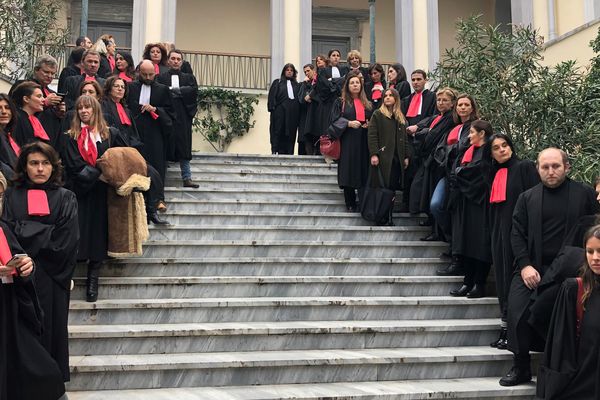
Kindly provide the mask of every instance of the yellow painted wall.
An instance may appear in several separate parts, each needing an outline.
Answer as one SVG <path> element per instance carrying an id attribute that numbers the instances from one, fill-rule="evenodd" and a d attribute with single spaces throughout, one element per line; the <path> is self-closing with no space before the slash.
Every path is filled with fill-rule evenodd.
<path id="1" fill-rule="evenodd" d="M 482 22 L 486 24 L 494 24 L 495 20 L 494 0 L 455 0 L 451 1 L 445 0 L 438 0 L 439 27 L 440 39 L 439 37 L 440 51 L 441 58 L 447 49 L 456 47 L 456 23 L 459 18 L 466 18 L 472 15 L 482 14 Z"/>
<path id="2" fill-rule="evenodd" d="M 8 93 L 11 87 L 11 84 L 8 82 L 1 78 L 0 79 L 0 93 Z"/>
<path id="3" fill-rule="evenodd" d="M 217 1 L 178 0 L 177 9 L 176 43 L 179 48 L 189 50 L 231 53 L 265 55 L 270 54 L 270 0 L 239 0 Z"/>
<path id="4" fill-rule="evenodd" d="M 555 11 L 557 22 L 557 36 L 562 35 L 584 24 L 584 0 L 577 1 L 569 0 L 556 0 L 556 13 Z"/>
<path id="5" fill-rule="evenodd" d="M 543 36 L 545 41 L 549 41 L 549 35 L 548 12 L 548 0 L 533 0 L 534 14 L 534 25 L 537 30 L 541 36 Z"/>
<path id="6" fill-rule="evenodd" d="M 590 61 L 594 54 L 589 44 L 596 36 L 600 27 L 600 23 L 596 23 L 579 32 L 564 39 L 546 48 L 543 54 L 544 56 L 543 65 L 553 66 L 562 61 L 572 59 L 576 60 L 579 66 L 585 66 L 589 65 Z"/>

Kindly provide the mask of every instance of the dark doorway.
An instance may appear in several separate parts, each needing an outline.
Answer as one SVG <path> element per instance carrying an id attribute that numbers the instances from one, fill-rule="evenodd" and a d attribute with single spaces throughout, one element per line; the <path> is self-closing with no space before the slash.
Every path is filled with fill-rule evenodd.
<path id="1" fill-rule="evenodd" d="M 350 49 L 350 37 L 338 37 L 340 38 L 333 37 L 313 36 L 312 43 L 313 57 L 319 54 L 327 55 L 328 52 L 332 49 L 336 49 L 340 50 L 341 57 L 341 61 L 345 62 L 347 54 Z"/>
<path id="2" fill-rule="evenodd" d="M 89 21 L 88 26 L 88 36 L 94 41 L 98 39 L 103 34 L 109 34 L 113 36 L 117 45 L 117 48 L 131 48 L 131 24 L 111 23 L 103 22 Z"/>

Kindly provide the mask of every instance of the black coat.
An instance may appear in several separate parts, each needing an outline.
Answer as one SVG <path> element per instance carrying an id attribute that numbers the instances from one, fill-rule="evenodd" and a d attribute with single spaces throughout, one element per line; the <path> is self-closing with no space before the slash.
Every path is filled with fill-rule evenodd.
<path id="1" fill-rule="evenodd" d="M 336 99 L 331 115 L 331 124 L 328 132 L 332 137 L 341 139 L 341 155 L 338 164 L 338 185 L 342 188 L 347 187 L 357 189 L 362 188 L 366 183 L 369 170 L 369 155 L 367 135 L 367 128 L 361 127 L 357 129 L 348 127 L 348 122 L 356 119 L 356 112 L 353 104 L 348 104 L 342 105 L 341 99 Z M 365 116 L 368 121 L 371 115 L 371 110 L 365 109 Z"/>
<path id="2" fill-rule="evenodd" d="M 369 101 L 371 101 L 373 105 L 373 110 L 375 110 L 379 108 L 383 102 L 383 96 L 387 87 L 385 81 L 382 81 L 381 83 L 383 87 L 383 90 L 381 98 L 377 100 L 373 100 L 373 88 L 375 84 L 374 84 L 372 80 L 368 80 L 370 81 L 365 81 L 365 92 Z"/>
<path id="3" fill-rule="evenodd" d="M 400 99 L 403 99 L 411 94 L 411 86 L 407 80 L 402 80 L 392 85 L 394 89 L 398 91 Z"/>
<path id="4" fill-rule="evenodd" d="M 173 161 L 186 160 L 191 160 L 192 156 L 192 123 L 198 109 L 198 86 L 194 75 L 173 70 L 169 71 L 156 77 L 158 82 L 170 88 L 171 84 L 171 78 L 174 74 L 179 76 L 179 89 L 171 89 L 171 93 L 176 117 L 173 121 L 173 131 L 174 135 L 169 142 L 168 150 L 167 148 L 169 160 Z"/>
<path id="5" fill-rule="evenodd" d="M 42 345 L 41 341 L 42 325 L 42 314 L 32 277 L 23 278 L 16 276 L 13 284 L 0 284 L 0 355 L 0 400 L 55 400 L 64 394 L 65 390 L 62 374 L 56 362 Z M 12 254 L 21 254 L 25 252 L 21 247 L 12 232 L 4 223 L 0 223 L 0 227 L 4 233 Z"/>
<path id="6" fill-rule="evenodd" d="M 81 69 L 74 65 L 70 65 L 62 69 L 59 77 L 57 90 L 58 89 L 59 94 L 60 93 L 66 94 L 66 81 L 68 77 L 75 76 L 81 76 Z"/>
<path id="7" fill-rule="evenodd" d="M 425 88 L 422 93 L 422 100 L 421 113 L 414 117 L 407 117 L 408 122 L 408 126 L 417 124 L 420 121 L 435 114 L 436 112 L 436 94 Z M 412 93 L 402 99 L 402 112 L 406 115 L 408 111 L 409 106 L 412 99 L 415 95 L 415 93 Z"/>
<path id="8" fill-rule="evenodd" d="M 167 151 L 166 144 L 173 135 L 173 120 L 175 116 L 171 95 L 168 87 L 157 82 L 153 82 L 151 89 L 150 104 L 157 108 L 158 119 L 153 119 L 149 112 L 141 113 L 141 106 L 138 102 L 142 85 L 140 81 L 134 81 L 128 84 L 129 90 L 127 101 L 129 110 L 135 120 L 140 137 L 144 145 L 142 154 L 148 163 L 152 165 L 159 173 L 163 182 L 165 181 L 166 169 Z"/>
<path id="9" fill-rule="evenodd" d="M 57 363 L 61 371 L 64 381 L 69 381 L 68 334 L 67 330 L 70 290 L 70 285 L 75 265 L 79 236 L 77 216 L 78 209 L 75 194 L 66 189 L 49 185 L 39 186 L 28 185 L 24 187 L 9 187 L 4 194 L 4 204 L 2 220 L 13 233 L 23 249 L 34 261 L 36 268 L 34 276 L 34 282 L 43 312 L 42 344 Z M 44 216 L 32 216 L 28 215 L 27 189 L 40 189 L 45 190 L 48 200 L 50 215 Z"/>
<path id="10" fill-rule="evenodd" d="M 112 75 L 113 71 L 111 67 L 110 68 L 110 63 L 106 55 L 101 53 L 100 58 L 100 63 L 97 75 L 105 79 Z"/>
<path id="11" fill-rule="evenodd" d="M 316 108 L 318 105 L 318 100 L 313 98 L 314 86 L 311 81 L 304 81 L 299 84 L 298 99 L 300 105 L 299 110 L 299 120 L 298 139 L 298 143 L 304 142 L 305 140 L 312 141 L 314 144 L 318 138 L 311 135 L 312 125 Z M 308 103 L 305 99 L 305 96 L 309 96 L 310 100 Z"/>
<path id="12" fill-rule="evenodd" d="M 6 133 L 0 129 L 0 172 L 5 176 L 8 181 L 12 180 L 15 176 L 14 170 L 16 163 L 17 159 L 17 155 L 13 149 L 10 144 Z"/>
<path id="13" fill-rule="evenodd" d="M 141 154 L 143 150 L 143 144 L 140 138 L 135 121 L 126 104 L 123 107 L 131 122 L 131 125 L 122 124 L 117 109 L 116 105 L 111 99 L 104 99 L 101 103 L 104 117 L 108 125 L 119 130 L 119 135 L 120 139 L 127 143 L 127 147 L 132 147 L 137 149 Z"/>
<path id="14" fill-rule="evenodd" d="M 586 302 L 579 338 L 577 338 L 576 324 L 577 320 L 576 309 L 578 285 L 575 279 L 568 279 L 562 285 L 553 311 L 545 349 L 538 374 L 537 387 L 537 397 L 553 400 L 588 399 L 600 399 L 600 388 L 597 384 L 600 380 L 600 320 L 597 315 L 600 311 L 600 291 L 596 288 Z"/>
<path id="15" fill-rule="evenodd" d="M 71 76 L 65 79 L 64 93 L 66 93 L 64 100 L 66 104 L 67 110 L 71 110 L 74 106 L 76 101 L 79 96 L 80 87 L 85 80 L 85 75 L 81 75 Z M 95 77 L 96 82 L 103 88 L 104 87 L 105 79 L 98 74 Z"/>

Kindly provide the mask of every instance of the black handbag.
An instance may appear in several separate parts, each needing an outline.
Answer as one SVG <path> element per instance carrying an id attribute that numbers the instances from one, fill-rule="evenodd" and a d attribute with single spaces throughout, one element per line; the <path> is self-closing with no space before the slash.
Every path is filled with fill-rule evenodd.
<path id="1" fill-rule="evenodd" d="M 360 210 L 362 217 L 366 220 L 381 225 L 391 222 L 391 214 L 395 199 L 395 191 L 385 187 L 382 173 L 378 165 L 376 168 L 379 182 L 379 187 L 371 187 L 371 182 L 372 170 L 370 170 L 365 187 L 359 190 Z"/>

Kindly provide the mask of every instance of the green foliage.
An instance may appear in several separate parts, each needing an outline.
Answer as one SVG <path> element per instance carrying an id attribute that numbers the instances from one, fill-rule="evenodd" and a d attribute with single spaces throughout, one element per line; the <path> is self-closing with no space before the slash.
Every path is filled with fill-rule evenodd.
<path id="1" fill-rule="evenodd" d="M 30 70 L 36 57 L 44 53 L 58 57 L 63 52 L 68 39 L 68 31 L 58 26 L 57 21 L 57 16 L 60 9 L 60 3 L 47 0 L 0 0 L 0 61 L 4 67 L 2 71 L 14 79 L 22 78 L 26 71 Z"/>
<path id="2" fill-rule="evenodd" d="M 253 105 L 258 104 L 258 96 L 254 95 L 249 95 L 234 91 L 217 88 L 205 88 L 198 91 L 198 96 L 199 112 L 194 119 L 193 125 L 218 152 L 224 152 L 228 144 L 236 137 L 241 136 L 254 126 L 255 121 L 250 122 L 254 111 Z M 215 111 L 218 115 L 215 119 Z"/>
<path id="3" fill-rule="evenodd" d="M 478 16 L 457 22 L 458 48 L 447 50 L 433 74 L 435 80 L 442 86 L 452 87 L 459 91 L 471 94 L 477 101 L 482 118 L 491 122 L 495 130 L 505 132 L 512 137 L 521 157 L 535 159 L 539 151 L 550 146 L 562 148 L 569 154 L 573 168 L 572 175 L 575 179 L 589 181 L 600 172 L 600 129 L 600 56 L 596 55 L 589 69 L 584 70 L 577 68 L 574 61 L 565 61 L 551 68 L 541 65 L 543 40 L 536 31 L 528 27 L 514 27 L 512 32 L 503 30 L 498 26 L 483 26 Z M 600 33 L 591 44 L 597 55 L 600 51 Z"/>

